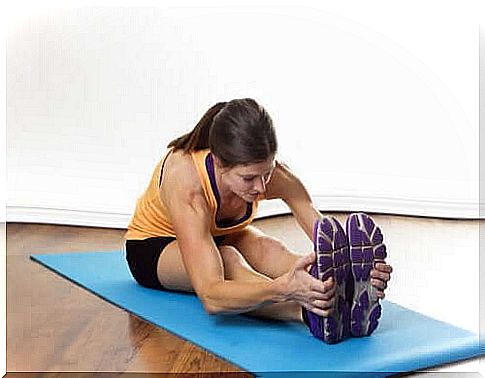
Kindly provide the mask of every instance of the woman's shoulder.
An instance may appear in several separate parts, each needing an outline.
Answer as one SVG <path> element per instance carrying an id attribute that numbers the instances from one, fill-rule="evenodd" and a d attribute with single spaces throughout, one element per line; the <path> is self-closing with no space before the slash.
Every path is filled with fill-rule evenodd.
<path id="1" fill-rule="evenodd" d="M 175 150 L 170 153 L 166 160 L 163 172 L 162 184 L 159 189 L 160 198 L 172 215 L 182 213 L 188 209 L 193 210 L 206 219 L 210 214 L 209 209 L 195 164 L 190 153 L 186 153 L 181 150 Z"/>
<path id="2" fill-rule="evenodd" d="M 267 190 L 266 199 L 280 199 L 284 198 L 288 191 L 291 191 L 295 183 L 299 181 L 297 177 L 292 171 L 288 165 L 280 160 L 276 160 L 275 168 L 267 185 Z"/>
<path id="3" fill-rule="evenodd" d="M 280 160 L 276 160 L 275 163 L 275 168 L 272 174 L 270 182 L 274 183 L 283 181 L 286 182 L 296 179 L 296 177 L 288 165 Z"/>
<path id="4" fill-rule="evenodd" d="M 191 154 L 183 151 L 184 150 L 173 150 L 166 160 L 163 172 L 163 183 L 162 187 L 171 191 L 184 191 L 188 190 L 198 192 L 202 190 L 200 181 L 196 167 Z"/>

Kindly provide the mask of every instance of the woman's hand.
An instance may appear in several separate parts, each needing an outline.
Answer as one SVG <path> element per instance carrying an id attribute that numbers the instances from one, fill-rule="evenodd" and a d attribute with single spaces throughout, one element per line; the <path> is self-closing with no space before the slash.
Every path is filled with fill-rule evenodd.
<path id="1" fill-rule="evenodd" d="M 333 309 L 335 300 L 335 292 L 336 286 L 332 277 L 323 282 L 315 278 L 308 273 L 308 269 L 311 264 L 315 262 L 315 254 L 311 253 L 298 259 L 293 268 L 288 273 L 283 276 L 286 280 L 287 296 L 289 300 L 293 300 L 297 302 L 308 310 L 318 315 L 326 317 L 330 314 Z"/>
<path id="2" fill-rule="evenodd" d="M 390 279 L 390 275 L 393 269 L 390 265 L 382 263 L 376 263 L 375 268 L 371 272 L 371 283 L 377 290 L 377 296 L 382 300 L 385 296 L 384 291 L 387 287 L 387 283 Z"/>

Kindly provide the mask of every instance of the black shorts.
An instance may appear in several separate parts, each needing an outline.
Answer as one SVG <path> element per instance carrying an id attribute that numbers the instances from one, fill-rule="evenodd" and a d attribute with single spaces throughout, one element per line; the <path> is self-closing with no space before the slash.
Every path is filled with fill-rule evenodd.
<path id="1" fill-rule="evenodd" d="M 147 239 L 137 240 L 126 240 L 125 246 L 126 252 L 126 259 L 131 273 L 133 277 L 140 285 L 151 288 L 158 289 L 163 289 L 163 288 L 158 279 L 157 268 L 159 258 L 165 247 L 177 238 L 173 237 L 152 237 Z M 214 239 L 217 246 L 221 245 L 224 239 L 224 236 L 214 237 Z"/>

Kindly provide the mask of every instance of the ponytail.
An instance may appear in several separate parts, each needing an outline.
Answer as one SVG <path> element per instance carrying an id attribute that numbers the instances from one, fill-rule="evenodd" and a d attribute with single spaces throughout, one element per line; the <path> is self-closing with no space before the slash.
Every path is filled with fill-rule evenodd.
<path id="1" fill-rule="evenodd" d="M 272 120 L 264 108 L 251 98 L 235 99 L 228 102 L 220 102 L 210 108 L 199 121 L 192 131 L 172 141 L 168 146 L 188 153 L 200 150 L 207 149 L 222 162 L 223 166 L 230 167 L 264 161 L 274 156 L 277 150 L 277 142 L 276 135 Z"/>
<path id="2" fill-rule="evenodd" d="M 215 117 L 225 106 L 227 102 L 219 102 L 210 108 L 203 116 L 192 131 L 177 138 L 169 143 L 167 147 L 174 147 L 174 149 L 181 149 L 187 152 L 195 151 L 209 148 L 209 133 Z"/>

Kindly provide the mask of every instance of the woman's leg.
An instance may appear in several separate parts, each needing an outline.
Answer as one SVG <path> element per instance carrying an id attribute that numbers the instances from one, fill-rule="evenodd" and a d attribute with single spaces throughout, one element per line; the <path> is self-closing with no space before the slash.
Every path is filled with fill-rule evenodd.
<path id="1" fill-rule="evenodd" d="M 158 261 L 157 270 L 158 278 L 163 287 L 170 290 L 189 291 L 194 291 L 189 278 L 185 270 L 177 241 L 173 241 L 165 248 Z M 269 281 L 271 278 L 255 270 L 234 246 L 224 245 L 219 247 L 224 266 L 224 270 L 225 278 L 230 280 L 251 281 Z M 251 311 L 247 315 L 255 316 L 287 321 L 301 321 L 301 306 L 295 302 L 289 302 L 265 306 L 257 310 Z"/>
<path id="2" fill-rule="evenodd" d="M 224 243 L 235 247 L 255 270 L 273 279 L 283 275 L 288 272 L 302 255 L 289 250 L 287 246 L 280 240 L 265 234 L 255 227 L 250 225 L 239 232 L 225 236 Z"/>

